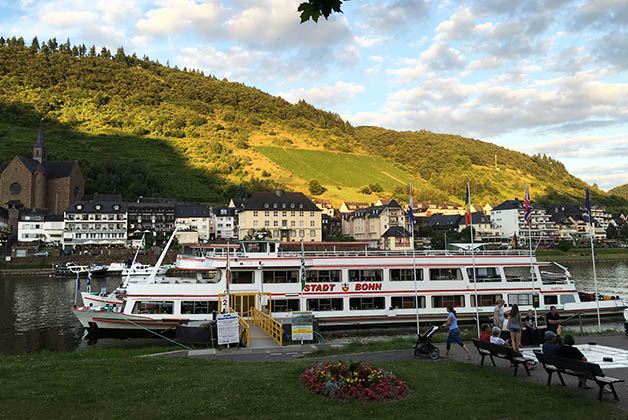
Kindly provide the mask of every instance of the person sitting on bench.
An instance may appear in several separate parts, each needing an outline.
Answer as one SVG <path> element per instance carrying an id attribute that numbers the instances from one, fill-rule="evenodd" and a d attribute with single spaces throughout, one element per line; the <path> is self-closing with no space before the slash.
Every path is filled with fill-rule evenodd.
<path id="1" fill-rule="evenodd" d="M 490 342 L 491 335 L 490 330 L 490 326 L 487 324 L 482 324 L 481 329 L 481 333 L 479 339 L 479 340 L 483 342 Z"/>
<path id="2" fill-rule="evenodd" d="M 500 345 L 507 347 L 511 347 L 505 340 L 500 337 L 502 331 L 497 327 L 493 327 L 492 334 L 490 339 L 490 343 Z M 535 362 L 529 360 L 525 362 L 528 368 L 528 369 L 532 369 L 536 367 Z M 514 351 L 513 354 L 518 357 L 523 357 L 523 354 L 519 351 Z"/>
<path id="3" fill-rule="evenodd" d="M 559 336 L 554 332 L 547 330 L 544 335 L 544 342 L 542 346 L 542 352 L 546 355 L 556 355 L 557 350 L 562 346 L 559 340 Z"/>
<path id="4" fill-rule="evenodd" d="M 572 335 L 566 335 L 563 339 L 563 345 L 558 348 L 554 354 L 556 356 L 560 357 L 573 359 L 578 360 L 587 361 L 587 359 L 580 350 L 574 347 L 575 341 Z M 591 389 L 592 387 L 587 384 L 586 379 L 580 379 L 579 383 L 579 387 L 582 387 L 584 389 Z"/>

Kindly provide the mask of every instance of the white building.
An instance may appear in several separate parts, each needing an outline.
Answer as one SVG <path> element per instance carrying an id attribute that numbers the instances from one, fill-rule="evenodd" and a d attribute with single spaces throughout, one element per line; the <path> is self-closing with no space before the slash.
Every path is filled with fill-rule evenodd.
<path id="1" fill-rule="evenodd" d="M 64 229 L 63 242 L 65 248 L 85 246 L 98 246 L 109 245 L 125 246 L 127 242 L 127 203 L 119 200 L 120 196 L 103 196 L 97 195 L 92 199 L 84 200 L 76 202 L 66 209 L 64 213 L 65 225 Z"/>
<path id="2" fill-rule="evenodd" d="M 214 207 L 210 209 L 214 218 L 214 222 L 216 233 L 216 239 L 238 239 L 238 232 L 236 220 L 236 208 L 232 207 Z"/>
<path id="3" fill-rule="evenodd" d="M 62 215 L 48 214 L 47 210 L 43 209 L 28 209 L 24 208 L 19 210 L 18 219 L 18 242 L 29 242 L 42 241 L 48 243 L 52 243 L 61 244 L 63 240 L 64 220 Z"/>
<path id="4" fill-rule="evenodd" d="M 490 219 L 497 232 L 497 235 L 506 238 L 512 238 L 515 234 L 524 241 L 531 234 L 535 241 L 542 240 L 552 241 L 557 238 L 559 234 L 550 217 L 543 208 L 531 203 L 531 213 L 532 217 L 530 233 L 527 222 L 524 219 L 524 202 L 519 200 L 507 200 L 492 209 Z"/>
<path id="5" fill-rule="evenodd" d="M 215 229 L 213 217 L 208 206 L 202 205 L 190 205 L 180 204 L 175 206 L 175 222 L 179 227 L 179 231 L 177 234 L 178 242 L 187 244 L 192 243 L 196 243 L 203 241 L 213 240 L 215 236 Z M 196 236 L 192 233 L 190 232 L 196 232 Z"/>

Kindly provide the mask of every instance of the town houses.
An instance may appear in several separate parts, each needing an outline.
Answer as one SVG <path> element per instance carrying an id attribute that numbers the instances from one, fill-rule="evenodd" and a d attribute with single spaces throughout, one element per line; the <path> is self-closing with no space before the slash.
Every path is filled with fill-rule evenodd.
<path id="1" fill-rule="evenodd" d="M 312 199 L 303 193 L 283 190 L 249 192 L 241 191 L 227 203 L 198 203 L 180 202 L 174 198 L 141 196 L 127 202 L 118 194 L 83 193 L 85 183 L 78 161 L 50 161 L 42 127 L 40 127 L 33 148 L 32 157 L 15 156 L 12 160 L 0 164 L 0 245 L 8 256 L 13 247 L 24 247 L 33 253 L 42 247 L 57 247 L 68 253 L 102 247 L 137 247 L 146 244 L 145 237 L 151 238 L 150 243 L 164 243 L 178 224 L 177 239 L 180 246 L 254 239 L 263 239 L 287 242 L 359 241 L 369 247 L 390 250 L 430 249 L 434 236 L 443 235 L 445 242 L 469 240 L 465 208 L 461 203 L 427 201 L 414 203 L 412 224 L 407 204 L 390 197 L 379 197 L 371 202 L 348 201 L 338 202 L 318 198 Z M 591 206 L 591 224 L 587 209 L 582 205 L 563 203 L 541 205 L 530 202 L 530 223 L 525 220 L 525 202 L 515 198 L 498 203 L 476 204 L 470 210 L 475 242 L 497 246 L 519 246 L 532 242 L 535 247 L 554 246 L 561 241 L 578 247 L 589 240 L 590 233 L 598 243 L 612 245 L 619 231 L 626 231 L 626 214 L 612 214 L 602 206 Z"/>

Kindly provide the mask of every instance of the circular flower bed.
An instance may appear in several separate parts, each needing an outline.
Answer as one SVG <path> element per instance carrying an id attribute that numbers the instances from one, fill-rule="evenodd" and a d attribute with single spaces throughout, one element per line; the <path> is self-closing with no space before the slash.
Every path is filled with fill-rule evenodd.
<path id="1" fill-rule="evenodd" d="M 359 363 L 349 363 L 341 362 L 335 363 L 325 362 L 307 369 L 303 373 L 301 378 L 304 385 L 315 392 L 331 398 L 366 401 L 384 401 L 400 399 L 408 395 L 409 389 L 406 384 L 390 372 Z"/>

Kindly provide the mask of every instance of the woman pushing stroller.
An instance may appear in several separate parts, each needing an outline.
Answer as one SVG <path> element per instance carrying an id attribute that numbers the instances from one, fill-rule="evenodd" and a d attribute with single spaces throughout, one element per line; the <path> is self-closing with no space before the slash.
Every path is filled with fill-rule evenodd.
<path id="1" fill-rule="evenodd" d="M 467 354 L 467 358 L 470 359 L 471 358 L 469 349 L 467 347 L 462 341 L 460 334 L 460 331 L 458 327 L 456 313 L 452 305 L 447 306 L 448 315 L 447 320 L 443 327 L 448 327 L 449 331 L 446 344 L 446 350 L 445 355 L 448 356 L 452 343 L 456 343 L 464 349 Z"/>

